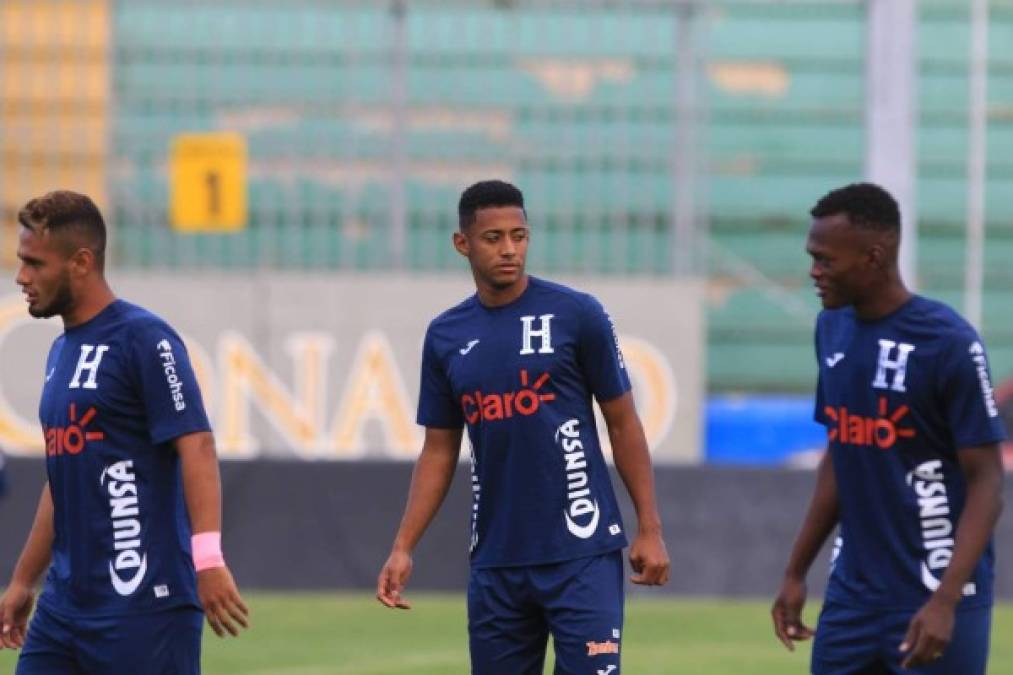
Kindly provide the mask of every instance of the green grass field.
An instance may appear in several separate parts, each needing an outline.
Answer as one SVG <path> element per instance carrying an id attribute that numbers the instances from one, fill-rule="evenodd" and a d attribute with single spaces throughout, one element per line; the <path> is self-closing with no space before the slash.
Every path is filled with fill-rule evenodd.
<path id="1" fill-rule="evenodd" d="M 416 606 L 409 612 L 387 610 L 365 595 L 261 594 L 249 594 L 254 626 L 238 640 L 219 640 L 208 630 L 205 637 L 204 675 L 467 675 L 468 667 L 463 596 L 451 595 L 410 595 Z M 622 651 L 624 671 L 631 675 L 776 675 L 808 672 L 808 646 L 790 655 L 771 635 L 766 602 L 634 599 L 629 604 Z M 990 674 L 1013 674 L 1013 641 L 999 638 L 1013 633 L 1013 604 L 999 607 L 994 626 Z M 0 651 L 0 673 L 12 673 L 16 654 Z M 815 620 L 815 607 L 806 616 Z"/>

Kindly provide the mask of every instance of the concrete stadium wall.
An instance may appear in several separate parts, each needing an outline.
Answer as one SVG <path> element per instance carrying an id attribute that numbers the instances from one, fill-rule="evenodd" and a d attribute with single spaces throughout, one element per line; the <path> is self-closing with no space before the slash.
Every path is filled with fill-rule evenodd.
<path id="1" fill-rule="evenodd" d="M 372 589 L 400 518 L 412 469 L 410 463 L 258 461 L 223 463 L 225 510 L 224 545 L 227 558 L 243 588 L 280 589 Z M 674 572 L 665 593 L 702 596 L 769 597 L 778 587 L 786 557 L 808 501 L 814 477 L 810 471 L 705 467 L 658 467 L 656 476 L 659 500 Z M 447 500 L 416 552 L 411 590 L 462 590 L 466 581 L 469 504 L 467 468 L 462 466 Z M 0 584 L 7 580 L 29 528 L 45 472 L 41 459 L 15 458 L 8 460 L 8 496 L 0 500 Z M 1013 515 L 1002 519 L 997 534 L 997 591 L 1005 600 L 1013 598 Z M 810 573 L 810 592 L 813 599 L 822 596 L 828 564 L 828 550 L 824 550 Z M 620 486 L 618 491 L 628 527 L 635 523 L 629 502 Z M 1006 504 L 1013 504 L 1013 481 L 1006 481 Z M 659 591 L 635 589 L 631 592 L 648 595 Z"/>

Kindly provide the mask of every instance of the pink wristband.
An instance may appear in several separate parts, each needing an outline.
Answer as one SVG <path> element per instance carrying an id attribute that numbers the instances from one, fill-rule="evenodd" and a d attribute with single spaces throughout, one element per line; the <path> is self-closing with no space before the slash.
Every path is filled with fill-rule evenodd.
<path id="1" fill-rule="evenodd" d="M 197 572 L 213 568 L 224 567 L 225 563 L 221 548 L 221 532 L 203 532 L 192 536 L 191 540 L 193 561 Z"/>

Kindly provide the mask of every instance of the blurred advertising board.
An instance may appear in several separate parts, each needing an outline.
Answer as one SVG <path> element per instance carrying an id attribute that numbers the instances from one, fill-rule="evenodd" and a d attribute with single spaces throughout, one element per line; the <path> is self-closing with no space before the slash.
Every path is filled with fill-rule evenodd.
<path id="1" fill-rule="evenodd" d="M 310 460 L 413 459 L 421 448 L 422 429 L 414 423 L 421 344 L 430 319 L 475 292 L 469 274 L 458 277 L 329 274 L 189 275 L 115 275 L 111 283 L 120 297 L 144 306 L 169 321 L 186 341 L 215 430 L 220 455 L 227 458 L 296 457 Z M 656 279 L 597 279 L 559 280 L 596 295 L 614 320 L 652 453 L 658 463 L 692 463 L 699 462 L 705 342 L 701 285 L 697 282 Z M 39 321 L 28 316 L 21 294 L 0 296 L 0 445 L 13 454 L 40 455 L 44 447 L 36 416 L 47 348 L 62 328 L 57 320 Z"/>

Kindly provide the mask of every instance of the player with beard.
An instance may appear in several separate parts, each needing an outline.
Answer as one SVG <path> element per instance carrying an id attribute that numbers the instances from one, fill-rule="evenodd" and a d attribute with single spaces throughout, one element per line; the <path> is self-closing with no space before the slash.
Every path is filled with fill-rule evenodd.
<path id="1" fill-rule="evenodd" d="M 812 259 L 811 274 L 824 308 L 817 319 L 815 340 L 818 363 L 815 417 L 828 430 L 828 451 L 818 467 L 815 492 L 790 557 L 781 589 L 772 609 L 775 634 L 788 647 L 814 633 L 802 623 L 806 573 L 833 527 L 840 528 L 830 580 L 815 636 L 811 671 L 817 675 L 866 675 L 915 672 L 925 675 L 984 675 L 987 663 L 993 590 L 992 533 L 1000 513 L 1003 475 L 999 445 L 1004 436 L 983 344 L 975 329 L 949 307 L 908 291 L 899 273 L 900 212 L 895 201 L 884 189 L 870 184 L 853 184 L 828 193 L 814 206 L 806 249 Z"/>
<path id="2" fill-rule="evenodd" d="M 16 675 L 136 675 L 140 673 L 199 674 L 202 609 L 210 625 L 220 637 L 247 625 L 247 611 L 221 553 L 220 483 L 214 442 L 186 349 L 176 332 L 158 316 L 115 297 L 104 277 L 106 229 L 100 212 L 87 196 L 61 190 L 30 201 L 18 214 L 21 230 L 17 254 L 21 262 L 16 280 L 27 298 L 29 314 L 37 318 L 61 317 L 65 332 L 54 341 L 47 359 L 39 413 L 45 438 L 48 482 L 44 486 L 31 532 L 0 603 L 0 647 L 21 648 Z M 29 627 L 35 585 L 48 567 L 48 576 Z"/>
<path id="3" fill-rule="evenodd" d="M 471 442 L 473 503 L 468 615 L 472 672 L 478 675 L 531 675 L 542 672 L 548 635 L 553 635 L 557 673 L 619 673 L 624 584 L 621 550 L 627 543 L 598 437 L 591 399 L 597 399 L 607 425 L 616 466 L 636 506 L 639 526 L 629 554 L 635 584 L 658 585 L 668 581 L 669 565 L 655 503 L 652 469 L 645 436 L 633 403 L 630 383 L 610 318 L 592 296 L 525 274 L 525 260 L 530 233 L 521 191 L 503 181 L 483 181 L 464 190 L 459 203 L 459 229 L 452 238 L 456 250 L 469 261 L 478 293 L 431 321 L 423 347 L 418 423 L 426 427 L 424 444 L 414 472 L 402 524 L 378 580 L 377 598 L 388 607 L 410 607 L 401 594 L 412 568 L 412 552 L 445 497 L 458 460 L 465 425 Z"/>

